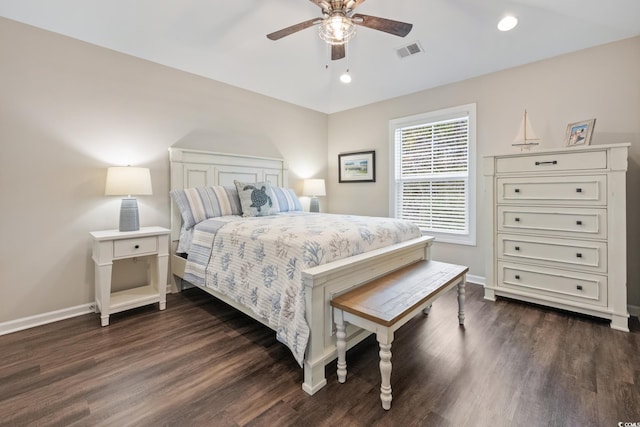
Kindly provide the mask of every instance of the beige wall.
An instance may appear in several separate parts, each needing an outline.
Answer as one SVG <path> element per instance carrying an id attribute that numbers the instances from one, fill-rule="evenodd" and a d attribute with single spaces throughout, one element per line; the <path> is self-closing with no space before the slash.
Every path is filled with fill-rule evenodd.
<path id="1" fill-rule="evenodd" d="M 327 196 L 320 203 L 332 212 L 377 215 L 388 214 L 388 119 L 474 102 L 478 103 L 478 155 L 509 151 L 524 108 L 530 112 L 533 124 L 545 147 L 561 147 L 567 123 L 597 117 L 593 143 L 633 142 L 628 181 L 630 303 L 640 307 L 640 291 L 637 278 L 640 273 L 640 228 L 634 221 L 640 202 L 640 79 L 640 37 L 331 115 L 321 114 L 223 84 L 0 18 L 0 195 L 0 233 L 4 244 L 0 246 L 0 323 L 88 303 L 93 300 L 93 269 L 88 231 L 117 227 L 119 199 L 103 196 L 106 167 L 120 163 L 151 167 L 154 195 L 139 198 L 142 225 L 169 226 L 169 171 L 167 147 L 176 146 L 284 158 L 290 161 L 290 183 L 300 194 L 303 176 L 327 177 Z M 337 184 L 337 153 L 370 149 L 377 150 L 377 182 L 372 184 Z M 469 264 L 473 275 L 484 276 L 483 258 L 488 248 L 479 233 L 477 247 L 436 244 L 435 258 Z M 481 170 L 478 170 L 478 213 L 483 209 Z M 480 215 L 478 229 L 487 221 Z M 115 282 L 128 280 L 118 275 Z"/>
<path id="2" fill-rule="evenodd" d="M 290 163 L 290 184 L 301 192 L 301 177 L 326 175 L 327 116 L 322 114 L 223 84 L 0 18 L 0 193 L 2 197 L 0 215 L 0 323 L 88 303 L 93 300 L 93 265 L 91 261 L 89 231 L 117 228 L 120 200 L 103 196 L 106 167 L 117 163 L 151 167 L 154 195 L 139 197 L 141 225 L 170 226 L 168 147 L 175 145 L 216 151 L 286 158 Z"/>
<path id="3" fill-rule="evenodd" d="M 378 215 L 388 215 L 388 123 L 390 119 L 471 103 L 477 103 L 477 139 L 479 156 L 514 151 L 511 143 L 517 132 L 525 107 L 529 113 L 536 133 L 542 140 L 542 148 L 562 147 L 567 124 L 591 118 L 597 118 L 592 144 L 631 142 L 628 182 L 628 291 L 630 304 L 640 307 L 640 226 L 636 220 L 640 207 L 640 67 L 640 36 L 543 61 L 331 115 L 329 121 L 328 167 L 329 177 L 327 192 L 330 212 Z M 478 161 L 477 182 L 478 241 L 476 247 L 436 243 L 433 253 L 436 259 L 469 265 L 471 274 L 484 277 L 484 258 L 490 249 L 481 232 L 490 220 L 483 217 L 484 207 L 481 161 Z M 337 155 L 342 152 L 376 149 L 377 183 L 339 184 L 337 174 Z"/>

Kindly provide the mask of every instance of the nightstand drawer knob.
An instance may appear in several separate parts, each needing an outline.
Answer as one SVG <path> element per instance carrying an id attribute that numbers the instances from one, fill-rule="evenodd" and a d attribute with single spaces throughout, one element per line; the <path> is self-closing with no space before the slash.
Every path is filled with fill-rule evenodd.
<path id="1" fill-rule="evenodd" d="M 517 251 L 521 250 L 520 249 L 520 247 L 519 246 L 515 246 L 514 250 L 515 249 Z"/>
<path id="2" fill-rule="evenodd" d="M 576 288 L 578 290 L 583 290 L 583 286 L 581 285 L 577 285 Z"/>
<path id="3" fill-rule="evenodd" d="M 136 249 L 139 249 L 140 247 L 141 246 L 137 244 L 133 247 Z"/>
<path id="4" fill-rule="evenodd" d="M 520 275 L 515 275 L 515 279 L 520 280 Z"/>
<path id="5" fill-rule="evenodd" d="M 578 258 L 582 258 L 582 253 L 577 253 L 576 256 Z"/>
<path id="6" fill-rule="evenodd" d="M 582 221 L 581 220 L 577 220 L 576 223 L 576 225 L 582 225 Z"/>
<path id="7" fill-rule="evenodd" d="M 519 193 L 520 191 L 519 187 L 518 189 L 517 187 L 514 191 L 516 192 L 514 193 Z"/>
<path id="8" fill-rule="evenodd" d="M 516 217 L 515 220 L 515 222 L 520 222 L 520 218 L 518 217 Z"/>
<path id="9" fill-rule="evenodd" d="M 579 193 L 583 192 L 582 191 L 582 189 L 580 188 L 576 188 L 576 192 Z"/>

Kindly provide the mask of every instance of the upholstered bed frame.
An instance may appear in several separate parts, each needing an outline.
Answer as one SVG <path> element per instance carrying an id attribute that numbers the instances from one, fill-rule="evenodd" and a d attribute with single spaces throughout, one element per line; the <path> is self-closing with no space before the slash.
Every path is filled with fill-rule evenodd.
<path id="1" fill-rule="evenodd" d="M 429 259 L 432 237 L 422 237 L 308 269 L 302 272 L 306 303 L 306 319 L 310 329 L 310 337 L 303 364 L 304 372 L 303 390 L 312 395 L 326 384 L 325 365 L 337 357 L 335 331 L 329 302 L 333 296 L 344 292 L 418 260 Z M 171 174 L 171 190 L 195 187 L 219 185 L 234 185 L 233 180 L 248 182 L 268 181 L 273 185 L 288 187 L 288 169 L 285 160 L 209 152 L 177 148 L 171 148 L 170 152 Z M 172 201 L 172 244 L 171 271 L 175 281 L 175 290 L 180 291 L 187 283 L 183 280 L 186 260 L 175 253 L 182 223 L 179 211 Z M 248 308 L 209 288 L 200 288 L 260 322 L 265 322 Z M 371 333 L 360 329 L 347 329 L 348 349 L 365 338 Z"/>

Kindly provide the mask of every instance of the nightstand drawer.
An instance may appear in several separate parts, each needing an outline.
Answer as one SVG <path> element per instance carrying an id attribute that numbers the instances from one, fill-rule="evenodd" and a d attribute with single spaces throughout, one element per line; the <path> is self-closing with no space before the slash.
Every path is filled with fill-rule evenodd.
<path id="1" fill-rule="evenodd" d="M 578 170 L 607 169 L 607 155 L 605 151 L 590 151 L 584 152 L 550 154 L 510 157 L 500 158 L 496 160 L 496 173 L 510 173 L 533 172 L 547 173 L 555 171 Z"/>
<path id="2" fill-rule="evenodd" d="M 565 300 L 603 306 L 607 306 L 607 276 L 603 276 L 555 269 L 498 262 L 498 288 L 506 288 L 521 292 L 550 297 Z"/>
<path id="3" fill-rule="evenodd" d="M 144 237 L 142 238 L 126 239 L 114 241 L 114 258 L 129 257 L 140 255 L 144 255 L 158 252 L 157 237 Z"/>

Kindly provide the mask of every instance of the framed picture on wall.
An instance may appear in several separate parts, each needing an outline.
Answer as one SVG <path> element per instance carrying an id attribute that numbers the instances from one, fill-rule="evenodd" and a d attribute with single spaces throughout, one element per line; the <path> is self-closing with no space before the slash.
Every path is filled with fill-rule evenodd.
<path id="1" fill-rule="evenodd" d="M 358 182 L 375 182 L 375 151 L 367 151 L 363 152 L 338 154 L 339 166 L 339 183 Z"/>
<path id="2" fill-rule="evenodd" d="M 565 138 L 565 142 L 566 146 L 590 145 L 592 135 L 595 124 L 596 119 L 585 120 L 580 122 L 573 123 L 568 125 L 566 132 Z"/>

